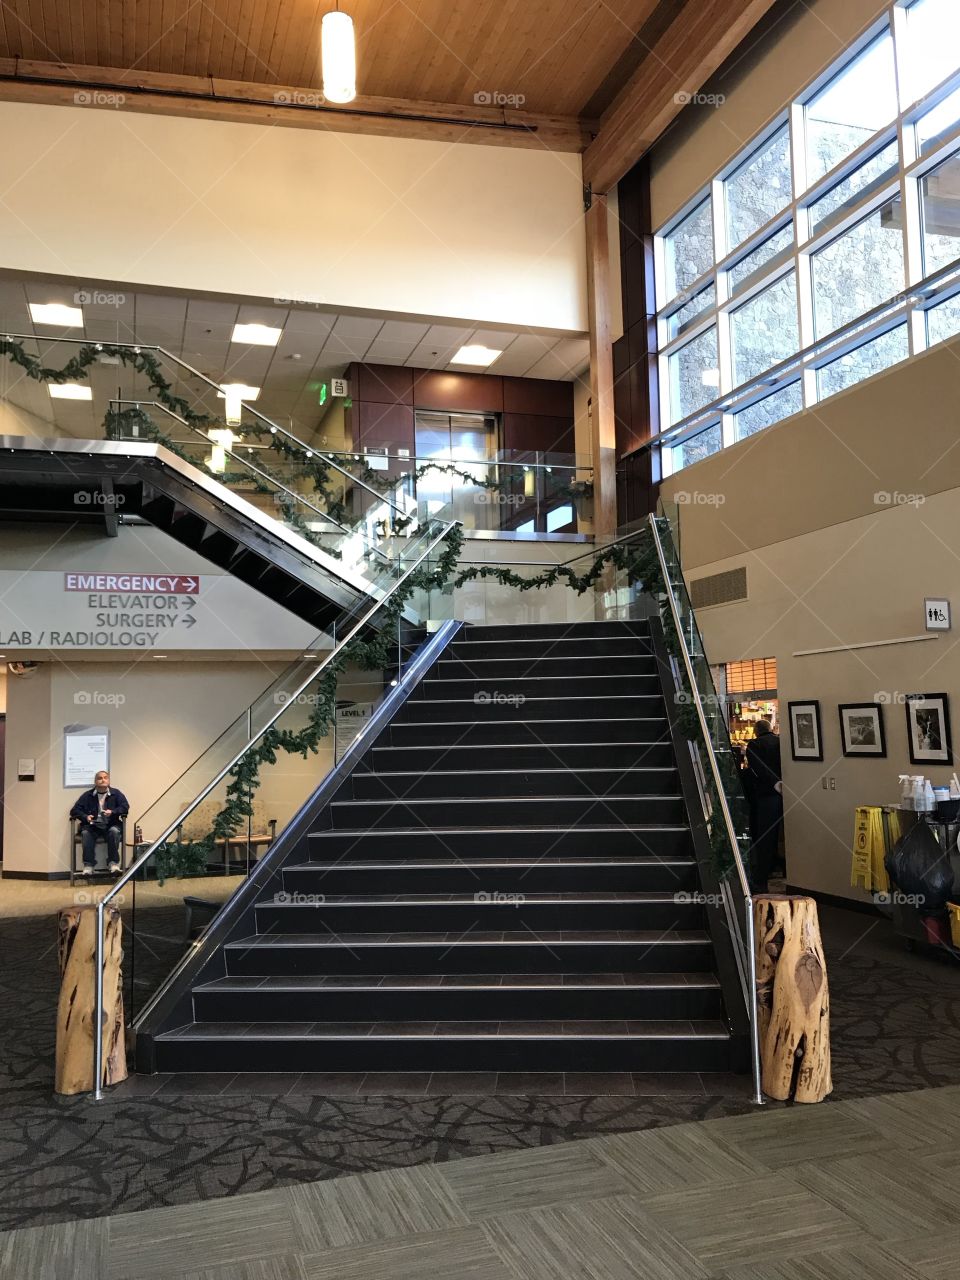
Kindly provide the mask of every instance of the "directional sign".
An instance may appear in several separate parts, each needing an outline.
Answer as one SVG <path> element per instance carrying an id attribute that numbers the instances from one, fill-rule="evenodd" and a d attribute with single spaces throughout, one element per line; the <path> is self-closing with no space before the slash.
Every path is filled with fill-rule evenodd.
<path id="1" fill-rule="evenodd" d="M 316 629 L 261 597 L 251 587 L 229 576 L 123 573 L 56 572 L 1 570 L 0 575 L 0 652 L 70 649 L 75 650 L 300 650 L 313 644 Z"/>

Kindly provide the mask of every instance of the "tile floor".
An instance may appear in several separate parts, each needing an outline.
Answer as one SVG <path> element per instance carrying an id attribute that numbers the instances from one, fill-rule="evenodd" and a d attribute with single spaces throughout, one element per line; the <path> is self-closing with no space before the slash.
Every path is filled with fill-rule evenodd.
<path id="1" fill-rule="evenodd" d="M 785 1108 L 486 1156 L 303 1183 L 220 1199 L 11 1231 L 0 1237 L 0 1280 L 72 1280 L 79 1275 L 114 1280 L 460 1280 L 807 1280 L 950 1280 L 960 1272 L 960 1160 L 955 1149 L 960 1086 L 907 1094 Z"/>

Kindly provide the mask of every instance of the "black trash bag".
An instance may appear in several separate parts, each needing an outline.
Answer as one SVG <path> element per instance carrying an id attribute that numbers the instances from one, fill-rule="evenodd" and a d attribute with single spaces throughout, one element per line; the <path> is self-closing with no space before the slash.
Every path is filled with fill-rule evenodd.
<path id="1" fill-rule="evenodd" d="M 900 892 L 913 898 L 920 916 L 942 915 L 953 890 L 953 875 L 948 850 L 941 846 L 926 822 L 918 821 L 885 856 L 885 867 L 892 882 Z"/>

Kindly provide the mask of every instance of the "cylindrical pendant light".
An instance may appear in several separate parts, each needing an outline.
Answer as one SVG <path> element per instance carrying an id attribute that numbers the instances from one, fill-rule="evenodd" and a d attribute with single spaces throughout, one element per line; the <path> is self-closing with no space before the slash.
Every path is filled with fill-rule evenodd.
<path id="1" fill-rule="evenodd" d="M 321 39 L 323 94 L 327 100 L 337 103 L 348 103 L 356 97 L 356 55 L 353 19 L 347 14 L 337 10 L 326 13 L 322 18 Z"/>

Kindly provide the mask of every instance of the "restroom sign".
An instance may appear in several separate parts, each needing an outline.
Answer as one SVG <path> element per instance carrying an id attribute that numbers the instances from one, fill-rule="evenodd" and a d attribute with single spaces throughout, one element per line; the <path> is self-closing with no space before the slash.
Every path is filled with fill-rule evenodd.
<path id="1" fill-rule="evenodd" d="M 951 627 L 951 621 L 950 600 L 940 598 L 927 598 L 924 603 L 925 615 L 925 626 L 928 631 L 949 631 Z"/>

